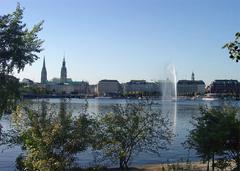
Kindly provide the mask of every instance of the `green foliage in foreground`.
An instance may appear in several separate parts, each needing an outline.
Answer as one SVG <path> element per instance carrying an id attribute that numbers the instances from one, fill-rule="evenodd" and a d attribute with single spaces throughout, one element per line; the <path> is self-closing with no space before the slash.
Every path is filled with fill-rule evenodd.
<path id="1" fill-rule="evenodd" d="M 160 150 L 165 149 L 170 142 L 173 135 L 170 122 L 162 113 L 149 102 L 141 102 L 132 104 L 119 105 L 113 106 L 112 112 L 104 114 L 99 114 L 95 117 L 87 113 L 87 103 L 82 109 L 78 117 L 73 117 L 70 112 L 66 108 L 65 100 L 63 100 L 58 109 L 57 106 L 53 106 L 43 101 L 40 103 L 30 103 L 19 105 L 13 116 L 13 121 L 15 129 L 2 137 L 6 144 L 14 145 L 15 144 L 21 144 L 24 150 L 24 154 L 17 159 L 17 168 L 20 170 L 38 170 L 42 171 L 67 170 L 76 170 L 74 163 L 76 154 L 92 147 L 97 153 L 96 161 L 101 167 L 100 159 L 112 164 L 118 161 L 120 170 L 128 170 L 129 161 L 143 151 L 159 154 Z M 102 167 L 92 168 L 101 171 Z"/>
<path id="2" fill-rule="evenodd" d="M 19 97 L 18 84 L 18 80 L 12 76 L 15 69 L 18 73 L 23 70 L 27 64 L 31 64 L 38 59 L 37 53 L 41 52 L 43 48 L 41 48 L 43 41 L 38 38 L 38 33 L 42 30 L 42 26 L 43 22 L 37 24 L 30 30 L 26 29 L 26 24 L 22 22 L 23 16 L 23 8 L 20 7 L 20 4 L 18 4 L 15 11 L 13 13 L 0 16 L 0 117 L 3 112 L 10 110 L 16 104 L 14 103 Z"/>
<path id="3" fill-rule="evenodd" d="M 0 73 L 0 119 L 3 112 L 8 113 L 10 113 L 12 110 L 13 108 L 14 110 L 17 103 L 17 102 L 20 97 L 19 86 L 20 88 L 19 80 L 14 77 L 15 76 L 5 75 Z"/>
<path id="4" fill-rule="evenodd" d="M 190 131 L 186 144 L 189 149 L 195 149 L 199 153 L 203 160 L 208 162 L 208 171 L 209 169 L 209 161 L 212 160 L 212 170 L 214 170 L 215 166 L 221 167 L 226 166 L 227 168 L 228 163 L 231 159 L 235 161 L 236 166 L 236 170 L 240 170 L 240 122 L 238 118 L 238 113 L 236 109 L 227 107 L 221 108 L 215 108 L 211 109 L 205 108 L 201 108 L 201 114 L 199 117 L 195 117 L 193 123 L 194 129 Z M 218 157 L 222 157 L 220 162 L 215 163 L 215 156 L 218 155 Z"/>
<path id="5" fill-rule="evenodd" d="M 78 117 L 74 118 L 70 113 L 66 111 L 66 105 L 64 101 L 60 104 L 60 108 L 59 112 L 54 111 L 54 109 L 50 109 L 44 101 L 43 101 L 40 106 L 34 106 L 38 109 L 33 109 L 32 110 L 33 106 L 30 107 L 25 105 L 19 106 L 15 114 L 14 118 L 17 128 L 19 132 L 19 138 L 22 140 L 23 146 L 26 152 L 25 156 L 23 158 L 22 165 L 25 170 L 42 170 L 47 171 L 60 170 L 65 170 L 71 167 L 74 160 L 74 155 L 79 152 L 84 151 L 89 146 L 89 142 L 91 142 L 91 137 L 93 130 L 92 126 L 92 121 L 86 116 L 86 112 L 81 113 Z"/>
<path id="6" fill-rule="evenodd" d="M 100 116 L 98 122 L 98 128 L 95 149 L 100 150 L 100 156 L 103 160 L 107 160 L 113 163 L 118 163 L 120 168 L 123 170 L 128 170 L 128 165 L 131 159 L 139 153 L 144 151 L 159 154 L 160 150 L 165 149 L 170 142 L 173 135 L 172 131 L 170 128 L 171 124 L 163 115 L 158 109 L 154 108 L 152 103 L 146 102 L 140 102 L 133 104 L 117 105 L 113 106 L 113 111 L 104 115 Z"/>

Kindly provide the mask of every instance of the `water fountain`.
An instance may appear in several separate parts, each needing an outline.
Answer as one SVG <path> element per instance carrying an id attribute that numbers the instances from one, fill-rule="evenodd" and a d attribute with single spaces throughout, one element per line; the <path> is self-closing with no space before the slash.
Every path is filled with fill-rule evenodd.
<path id="1" fill-rule="evenodd" d="M 171 121 L 173 125 L 173 132 L 176 133 L 177 117 L 177 85 L 176 70 L 174 65 L 172 64 L 171 64 L 166 67 L 165 72 L 166 80 L 162 81 L 160 86 L 161 88 L 162 96 L 161 109 L 163 113 L 167 114 Z"/>
<path id="2" fill-rule="evenodd" d="M 162 100 L 177 100 L 177 86 L 176 71 L 175 66 L 172 64 L 167 66 L 165 75 L 166 75 L 167 78 L 164 82 L 163 80 L 161 88 L 162 90 Z"/>

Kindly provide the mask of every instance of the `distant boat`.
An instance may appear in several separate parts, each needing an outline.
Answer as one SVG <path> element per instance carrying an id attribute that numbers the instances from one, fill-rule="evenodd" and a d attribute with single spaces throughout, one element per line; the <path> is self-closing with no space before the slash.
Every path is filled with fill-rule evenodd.
<path id="1" fill-rule="evenodd" d="M 112 99 L 112 97 L 106 96 L 98 96 L 100 97 L 95 97 L 95 99 Z"/>
<path id="2" fill-rule="evenodd" d="M 218 100 L 218 98 L 214 97 L 203 97 L 202 100 L 207 101 L 211 101 Z"/>

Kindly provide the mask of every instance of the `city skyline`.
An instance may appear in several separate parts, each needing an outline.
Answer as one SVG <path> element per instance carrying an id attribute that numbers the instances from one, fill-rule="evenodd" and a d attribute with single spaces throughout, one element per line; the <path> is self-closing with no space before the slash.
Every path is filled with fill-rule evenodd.
<path id="1" fill-rule="evenodd" d="M 227 50 L 221 48 L 224 44 L 234 39 L 235 32 L 239 31 L 240 21 L 240 13 L 238 9 L 240 2 L 236 1 L 227 2 L 223 0 L 219 1 L 214 0 L 210 2 L 206 1 L 193 1 L 189 0 L 183 1 L 144 1 L 110 1 L 106 0 L 100 1 L 36 1 L 33 2 L 29 0 L 24 1 L 20 0 L 21 6 L 25 7 L 24 16 L 23 20 L 30 27 L 40 21 L 45 20 L 40 37 L 45 40 L 43 46 L 45 50 L 40 55 L 41 58 L 31 66 L 27 66 L 24 71 L 20 75 L 16 74 L 21 79 L 28 78 L 40 83 L 43 57 L 45 56 L 48 75 L 48 79 L 59 76 L 62 60 L 65 52 L 68 71 L 68 75 L 74 80 L 85 80 L 92 84 L 96 84 L 99 80 L 106 79 L 116 79 L 123 83 L 133 79 L 144 79 L 148 81 L 166 79 L 164 71 L 168 64 L 175 64 L 178 79 L 190 79 L 192 71 L 196 74 L 196 79 L 203 80 L 208 84 L 215 79 L 235 79 L 240 80 L 240 69 L 239 64 L 229 59 Z M 0 0 L 1 8 L 0 15 L 6 14 L 14 11 L 16 7 L 17 1 L 12 1 Z"/>

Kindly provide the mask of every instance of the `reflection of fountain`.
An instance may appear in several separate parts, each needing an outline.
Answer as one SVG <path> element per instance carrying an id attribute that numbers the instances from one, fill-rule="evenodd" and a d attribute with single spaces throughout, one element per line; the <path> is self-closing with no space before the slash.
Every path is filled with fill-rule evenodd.
<path id="1" fill-rule="evenodd" d="M 173 116 L 174 114 L 173 119 L 173 131 L 175 135 L 176 131 L 177 119 L 177 103 L 175 100 L 174 105 Z"/>
<path id="2" fill-rule="evenodd" d="M 161 88 L 162 86 L 162 99 L 165 100 L 177 100 L 177 86 L 176 73 L 175 66 L 173 65 L 168 65 L 166 71 L 166 77 L 167 77 L 166 81 L 163 82 Z"/>
<path id="3" fill-rule="evenodd" d="M 177 119 L 177 103 L 179 102 L 175 101 L 171 101 L 166 100 L 162 101 L 161 106 L 161 110 L 163 114 L 165 114 L 171 123 L 172 125 L 172 129 L 174 134 L 176 133 Z"/>

